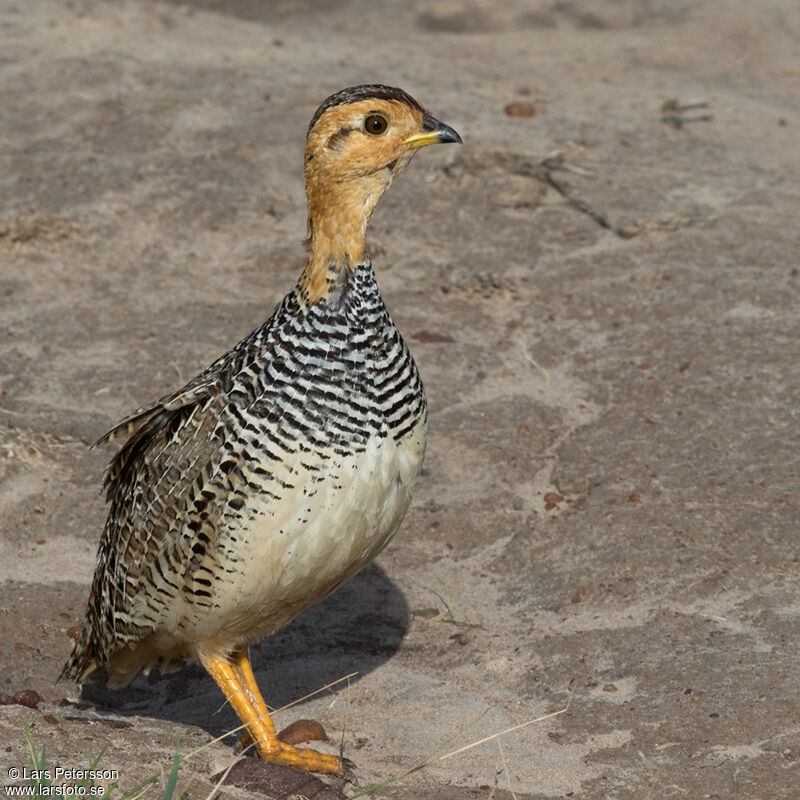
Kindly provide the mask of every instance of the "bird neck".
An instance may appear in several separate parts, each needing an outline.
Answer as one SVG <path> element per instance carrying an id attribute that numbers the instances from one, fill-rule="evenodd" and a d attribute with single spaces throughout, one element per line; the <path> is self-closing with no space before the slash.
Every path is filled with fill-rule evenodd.
<path id="1" fill-rule="evenodd" d="M 309 182 L 307 189 L 309 215 L 308 220 L 308 241 L 309 256 L 299 282 L 300 299 L 306 304 L 311 304 L 325 298 L 338 283 L 344 270 L 354 270 L 367 259 L 366 231 L 375 207 L 387 185 L 386 180 L 375 180 L 373 176 L 366 176 L 354 181 L 339 181 L 326 186 Z"/>

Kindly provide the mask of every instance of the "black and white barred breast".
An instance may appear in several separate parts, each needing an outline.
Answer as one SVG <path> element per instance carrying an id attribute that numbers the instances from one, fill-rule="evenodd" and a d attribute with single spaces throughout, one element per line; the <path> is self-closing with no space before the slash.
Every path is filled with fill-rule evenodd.
<path id="1" fill-rule="evenodd" d="M 296 292 L 289 293 L 271 319 L 231 354 L 238 368 L 229 388 L 232 428 L 245 444 L 251 433 L 269 431 L 291 441 L 307 439 L 310 444 L 331 448 L 342 454 L 357 451 L 373 436 L 403 439 L 426 412 L 425 398 L 419 374 L 407 348 L 385 307 L 369 262 L 352 271 L 344 270 L 325 302 L 315 304 L 304 310 L 300 309 Z"/>
<path id="2" fill-rule="evenodd" d="M 371 560 L 392 537 L 404 515 L 424 456 L 427 422 L 426 400 L 417 367 L 383 303 L 370 262 L 351 270 L 343 270 L 325 300 L 306 306 L 298 289 L 288 294 L 268 321 L 178 392 L 134 414 L 114 429 L 131 435 L 110 466 L 106 484 L 111 507 L 100 548 L 87 627 L 64 673 L 76 678 L 96 667 L 109 669 L 112 682 L 124 682 L 143 666 L 166 665 L 196 653 L 195 642 L 207 649 L 219 638 L 221 654 L 234 638 L 243 646 L 277 630 L 305 607 L 327 595 Z"/>

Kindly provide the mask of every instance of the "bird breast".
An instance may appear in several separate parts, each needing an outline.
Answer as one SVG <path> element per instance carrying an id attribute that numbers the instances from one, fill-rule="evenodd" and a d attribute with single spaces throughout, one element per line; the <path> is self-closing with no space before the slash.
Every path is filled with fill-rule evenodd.
<path id="1" fill-rule="evenodd" d="M 388 437 L 373 436 L 362 451 L 329 459 L 323 475 L 298 463 L 286 474 L 292 484 L 279 499 L 251 500 L 249 520 L 240 530 L 232 533 L 229 542 L 231 581 L 220 580 L 216 588 L 216 612 L 205 619 L 197 619 L 198 629 L 189 634 L 189 639 L 208 640 L 223 636 L 231 640 L 219 646 L 248 644 L 276 631 L 306 607 L 328 595 L 376 556 L 395 533 L 410 503 L 411 492 L 422 464 L 426 439 L 426 422 L 423 418 L 400 442 Z"/>

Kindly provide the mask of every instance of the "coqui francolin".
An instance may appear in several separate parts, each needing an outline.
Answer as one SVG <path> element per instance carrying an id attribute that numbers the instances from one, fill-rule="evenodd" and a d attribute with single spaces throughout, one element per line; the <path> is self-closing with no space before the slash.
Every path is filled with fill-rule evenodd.
<path id="1" fill-rule="evenodd" d="M 366 230 L 378 200 L 420 146 L 462 141 L 453 129 L 431 117 L 406 91 L 382 85 L 361 85 L 332 94 L 315 112 L 306 136 L 305 172 L 308 207 L 308 258 L 299 280 L 267 321 L 180 390 L 136 411 L 98 441 L 128 437 L 108 468 L 105 484 L 110 509 L 101 541 L 83 630 L 61 675 L 79 681 L 96 671 L 107 673 L 110 685 L 125 684 L 141 670 L 178 668 L 188 657 L 199 661 L 222 689 L 264 759 L 314 772 L 342 774 L 341 758 L 280 742 L 246 655 L 247 646 L 277 631 L 305 608 L 328 595 L 375 557 L 395 533 L 407 509 L 426 445 L 427 405 L 417 367 L 383 303 L 366 247 Z"/>

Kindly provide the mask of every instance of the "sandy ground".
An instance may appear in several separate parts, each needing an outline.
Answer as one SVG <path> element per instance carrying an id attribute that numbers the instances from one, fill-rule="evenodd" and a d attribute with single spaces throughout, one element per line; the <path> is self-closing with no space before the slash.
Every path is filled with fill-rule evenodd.
<path id="1" fill-rule="evenodd" d="M 431 765 L 375 796 L 418 798 L 683 798 L 776 800 L 800 796 L 799 522 L 800 306 L 800 16 L 792 0 L 575 2 L 276 2 L 207 0 L 191 3 L 1 0 L 0 9 L 0 695 L 35 689 L 39 707 L 0 706 L 0 786 L 27 761 L 24 722 L 53 765 L 84 768 L 99 752 L 127 790 L 171 758 L 222 735 L 236 723 L 212 682 L 197 667 L 116 691 L 54 683 L 83 612 L 104 511 L 98 488 L 111 448 L 89 451 L 88 444 L 131 409 L 179 385 L 266 318 L 300 271 L 305 218 L 301 168 L 304 128 L 321 98 L 348 84 L 379 81 L 403 86 L 464 136 L 465 146 L 424 150 L 385 198 L 372 226 L 372 254 L 387 303 L 419 362 L 429 395 L 431 437 L 424 475 L 402 530 L 374 567 L 253 652 L 257 676 L 271 705 L 282 706 L 352 671 L 359 674 L 278 717 L 317 717 L 356 766 L 356 787 L 398 774 L 447 741 L 449 750 L 563 707 L 574 689 L 569 712 Z M 337 797 L 341 788 L 275 775 L 251 759 L 225 784 L 227 797 Z M 181 768 L 181 785 L 193 800 L 207 796 L 214 775 L 234 761 L 233 737 L 203 749 Z M 710 105 L 663 120 L 662 103 L 698 99 Z M 509 116 L 508 103 L 533 105 L 533 116 Z"/>

